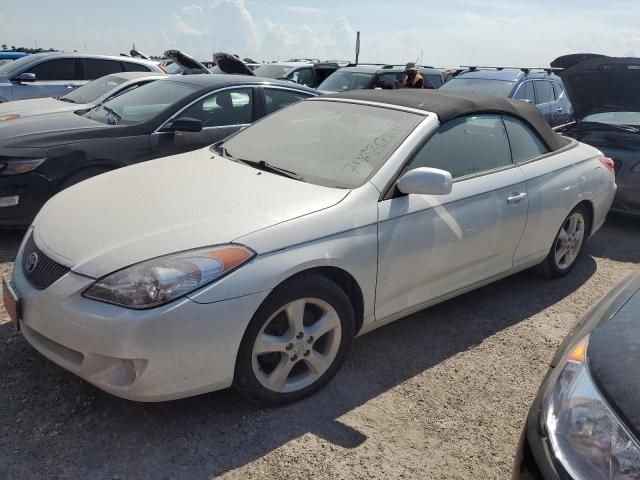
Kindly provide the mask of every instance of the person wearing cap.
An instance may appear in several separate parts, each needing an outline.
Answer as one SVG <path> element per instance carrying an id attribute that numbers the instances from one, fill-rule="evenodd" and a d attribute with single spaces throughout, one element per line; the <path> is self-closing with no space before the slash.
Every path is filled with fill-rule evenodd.
<path id="1" fill-rule="evenodd" d="M 406 64 L 405 70 L 405 74 L 401 82 L 401 88 L 416 88 L 420 89 L 424 88 L 424 80 L 418 71 L 418 69 L 415 63 L 410 62 Z"/>

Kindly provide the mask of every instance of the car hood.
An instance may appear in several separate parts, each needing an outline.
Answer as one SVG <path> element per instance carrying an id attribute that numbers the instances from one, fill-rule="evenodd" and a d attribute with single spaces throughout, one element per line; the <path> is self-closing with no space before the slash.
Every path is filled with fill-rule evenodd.
<path id="1" fill-rule="evenodd" d="M 640 371 L 638 367 L 640 359 L 640 275 L 625 287 L 628 299 L 614 315 L 601 321 L 592 331 L 587 352 L 590 371 L 601 392 L 627 426 L 634 430 L 636 437 L 640 439 Z"/>
<path id="2" fill-rule="evenodd" d="M 18 118 L 14 120 L 0 122 L 0 144 L 7 147 L 45 147 L 68 142 L 67 137 L 74 135 L 83 131 L 114 128 L 108 125 L 97 122 L 76 114 L 72 111 Z"/>
<path id="3" fill-rule="evenodd" d="M 188 70 L 191 74 L 198 73 L 208 74 L 211 73 L 204 65 L 192 57 L 183 52 L 179 50 L 166 50 L 163 56 L 171 60 L 177 64 Z"/>
<path id="4" fill-rule="evenodd" d="M 154 160 L 101 175 L 80 183 L 60 193 L 47 202 L 34 221 L 34 233 L 37 245 L 55 260 L 72 268 L 75 272 L 95 278 L 147 259 L 194 248 L 229 243 L 244 235 L 333 206 L 345 198 L 349 191 L 313 185 L 255 169 L 214 155 L 206 148 L 193 152 Z M 287 238 L 281 238 L 282 247 L 287 247 Z"/>
<path id="5" fill-rule="evenodd" d="M 51 97 L 42 98 L 14 101 L 0 104 L 0 125 L 3 122 L 31 116 L 52 113 L 56 113 L 80 110 L 92 107 L 94 105 L 82 105 L 61 101 Z"/>
<path id="6" fill-rule="evenodd" d="M 615 111 L 640 111 L 640 90 L 638 86 L 640 82 L 640 58 L 627 58 L 600 57 L 579 62 L 559 73 L 564 83 L 568 95 L 572 103 L 575 115 L 578 120 L 595 113 Z"/>

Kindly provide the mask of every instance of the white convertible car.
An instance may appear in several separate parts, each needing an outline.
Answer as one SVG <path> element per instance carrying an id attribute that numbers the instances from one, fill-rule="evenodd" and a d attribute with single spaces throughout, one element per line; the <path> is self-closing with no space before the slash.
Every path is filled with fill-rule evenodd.
<path id="1" fill-rule="evenodd" d="M 535 265 L 549 277 L 561 277 L 573 268 L 588 238 L 602 226 L 616 190 L 612 162 L 594 148 L 554 134 L 536 108 L 518 101 L 436 91 L 356 91 L 302 102 L 269 116 L 214 147 L 148 162 L 95 177 L 59 193 L 42 208 L 20 247 L 11 281 L 5 281 L 5 306 L 29 343 L 52 361 L 116 396 L 142 401 L 161 401 L 232 387 L 254 400 L 275 404 L 300 399 L 325 385 L 340 367 L 353 338 L 416 311 Z"/>

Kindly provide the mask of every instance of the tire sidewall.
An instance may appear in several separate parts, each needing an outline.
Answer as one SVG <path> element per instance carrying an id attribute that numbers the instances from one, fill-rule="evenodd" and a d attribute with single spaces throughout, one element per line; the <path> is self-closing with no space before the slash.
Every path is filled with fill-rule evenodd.
<path id="1" fill-rule="evenodd" d="M 355 325 L 353 308 L 346 293 L 336 284 L 324 276 L 318 275 L 310 275 L 290 281 L 275 289 L 265 300 L 253 316 L 242 339 L 237 358 L 234 376 L 234 386 L 242 394 L 250 400 L 273 404 L 281 404 L 298 400 L 310 395 L 324 386 L 335 374 L 343 362 L 354 336 Z M 336 311 L 340 320 L 342 329 L 339 349 L 333 362 L 326 372 L 314 383 L 299 391 L 283 393 L 272 391 L 263 386 L 255 376 L 252 363 L 253 347 L 256 339 L 271 316 L 289 302 L 305 297 L 320 299 L 330 304 Z"/>

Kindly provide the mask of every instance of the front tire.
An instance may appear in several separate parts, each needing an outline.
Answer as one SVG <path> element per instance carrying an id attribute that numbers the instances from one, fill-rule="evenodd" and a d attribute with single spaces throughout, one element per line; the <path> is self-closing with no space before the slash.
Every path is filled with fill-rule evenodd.
<path id="1" fill-rule="evenodd" d="M 539 271 L 549 278 L 558 278 L 568 274 L 574 267 L 583 252 L 584 248 L 590 228 L 590 216 L 586 207 L 582 205 L 578 205 L 569 215 L 563 223 L 555 238 L 551 249 L 546 259 L 539 266 Z"/>
<path id="2" fill-rule="evenodd" d="M 336 283 L 319 274 L 308 274 L 297 277 L 274 290 L 263 303 L 253 317 L 242 340 L 236 362 L 234 386 L 241 394 L 253 401 L 271 404 L 282 404 L 299 400 L 310 395 L 324 386 L 335 374 L 343 362 L 355 333 L 354 311 L 347 295 Z"/>

